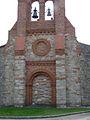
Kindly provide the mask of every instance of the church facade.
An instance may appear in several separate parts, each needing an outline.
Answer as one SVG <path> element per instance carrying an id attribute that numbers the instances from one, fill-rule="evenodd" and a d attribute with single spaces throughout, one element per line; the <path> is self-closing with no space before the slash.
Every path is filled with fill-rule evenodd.
<path id="1" fill-rule="evenodd" d="M 53 17 L 49 20 L 45 20 L 45 3 L 49 0 L 37 0 L 39 4 L 39 19 L 38 17 L 36 8 L 34 9 L 33 18 L 38 18 L 34 21 L 31 19 L 32 15 L 32 4 L 37 1 L 33 0 L 18 0 L 18 18 L 15 24 L 9 32 L 9 36 L 8 43 L 4 46 L 0 47 L 0 106 L 19 106 L 42 105 L 46 105 L 60 107 L 72 107 L 85 106 L 90 105 L 90 46 L 79 43 L 76 39 L 75 33 L 75 29 L 65 15 L 65 0 L 52 0 L 54 7 L 54 13 Z M 47 13 L 50 15 L 50 8 Z"/>

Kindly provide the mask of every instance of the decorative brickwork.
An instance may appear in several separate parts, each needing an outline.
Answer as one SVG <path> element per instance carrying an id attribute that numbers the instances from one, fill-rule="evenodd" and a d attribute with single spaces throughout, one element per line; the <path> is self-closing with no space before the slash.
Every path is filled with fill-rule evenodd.
<path id="1" fill-rule="evenodd" d="M 65 50 L 63 49 L 58 49 L 60 50 L 56 50 L 56 54 L 59 55 L 64 55 L 65 54 Z"/>
<path id="2" fill-rule="evenodd" d="M 32 48 L 34 53 L 39 56 L 45 56 L 47 53 L 48 55 L 48 53 L 50 50 L 51 46 L 49 42 L 49 41 L 42 39 L 40 40 L 38 40 L 32 43 Z"/>
<path id="3" fill-rule="evenodd" d="M 41 33 L 55 33 L 55 23 L 54 25 L 55 21 L 53 20 L 49 21 L 36 21 L 38 22 L 33 21 L 28 24 L 27 28 L 27 32 L 28 34 Z"/>
<path id="4" fill-rule="evenodd" d="M 35 34 L 28 36 L 27 35 L 26 42 L 26 51 L 25 55 L 26 57 L 26 61 L 44 61 L 47 60 L 45 61 L 50 60 L 48 61 L 52 60 L 55 60 L 55 35 L 53 35 L 49 33 L 50 34 L 43 33 L 41 34 L 40 32 L 39 34 Z M 47 49 L 44 51 L 49 51 L 45 53 L 47 53 L 47 54 L 43 56 L 39 56 L 35 54 L 32 48 L 33 47 L 33 43 L 36 43 L 34 42 L 38 43 L 38 40 L 42 40 L 43 39 L 46 41 L 44 43 L 48 44 L 47 45 Z"/>
<path id="5" fill-rule="evenodd" d="M 24 55 L 25 51 L 23 50 L 15 50 L 15 54 L 16 56 L 20 55 Z"/>
<path id="6" fill-rule="evenodd" d="M 44 74 L 46 77 L 48 74 L 49 77 L 50 82 L 51 80 L 50 84 L 51 83 L 52 92 L 51 99 L 51 104 L 55 106 L 56 100 L 56 96 L 55 98 L 56 94 L 55 90 L 56 91 L 55 89 L 57 88 L 53 88 L 56 86 L 55 73 L 55 61 L 45 61 L 39 62 L 41 61 L 36 62 L 32 61 L 29 61 L 26 63 L 27 67 L 27 101 L 26 99 L 27 103 L 26 101 L 27 104 L 32 104 L 32 97 L 29 96 L 32 96 L 32 92 L 33 80 L 35 76 L 42 75 Z M 28 92 L 29 90 L 30 92 L 31 93 Z"/>

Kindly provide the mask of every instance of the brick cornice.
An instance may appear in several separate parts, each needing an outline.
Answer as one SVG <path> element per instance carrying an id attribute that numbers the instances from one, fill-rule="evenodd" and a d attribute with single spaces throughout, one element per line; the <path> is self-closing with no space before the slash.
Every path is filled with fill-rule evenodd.
<path id="1" fill-rule="evenodd" d="M 65 54 L 65 50 L 63 49 L 56 49 L 56 55 L 64 55 Z"/>
<path id="2" fill-rule="evenodd" d="M 24 55 L 25 51 L 23 50 L 15 50 L 15 56 Z"/>
<path id="3" fill-rule="evenodd" d="M 34 66 L 38 65 L 36 66 L 44 66 L 42 65 L 46 66 L 55 65 L 56 62 L 54 61 L 26 61 L 26 65 L 30 65 Z"/>
<path id="4" fill-rule="evenodd" d="M 41 20 L 43 21 L 40 20 L 36 21 L 30 21 L 32 22 L 28 23 L 27 28 L 26 32 L 27 30 L 27 34 L 41 33 L 55 33 L 55 21 L 53 20 L 49 21 L 48 20 L 46 21 L 45 21 Z"/>
<path id="5" fill-rule="evenodd" d="M 30 31 L 28 30 L 26 31 L 27 33 L 28 34 L 42 33 L 54 33 L 55 35 L 55 29 L 53 28 L 50 28 L 46 29 L 31 29 Z"/>
<path id="6" fill-rule="evenodd" d="M 18 4 L 20 2 L 29 2 L 31 0 L 18 0 Z"/>

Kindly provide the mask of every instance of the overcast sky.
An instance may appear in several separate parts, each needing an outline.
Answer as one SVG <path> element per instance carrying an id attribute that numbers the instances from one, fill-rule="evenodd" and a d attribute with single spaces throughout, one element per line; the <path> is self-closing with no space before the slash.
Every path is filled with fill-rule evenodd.
<path id="1" fill-rule="evenodd" d="M 83 43 L 88 44 L 90 45 L 90 0 L 66 0 L 66 15 L 73 25 L 75 26 L 76 30 L 76 34 L 77 40 Z M 1 0 L 0 3 L 0 46 L 6 44 L 6 43 L 8 39 L 8 30 L 12 29 L 11 28 L 14 24 L 17 19 L 17 0 Z"/>

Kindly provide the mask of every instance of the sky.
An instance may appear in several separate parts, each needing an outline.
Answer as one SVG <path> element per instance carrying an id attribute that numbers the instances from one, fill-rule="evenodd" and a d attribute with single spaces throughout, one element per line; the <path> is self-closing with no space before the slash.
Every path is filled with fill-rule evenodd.
<path id="1" fill-rule="evenodd" d="M 73 25 L 76 29 L 76 36 L 78 41 L 85 44 L 89 44 L 90 46 L 90 12 L 89 14 L 90 10 L 90 0 L 66 0 L 66 5 L 65 3 L 66 9 L 65 7 L 66 11 L 66 15 L 69 20 Z M 16 21 L 17 19 L 17 0 L 1 0 L 0 3 L 0 46 L 1 46 L 7 43 L 8 39 L 8 32 L 12 27 Z"/>

